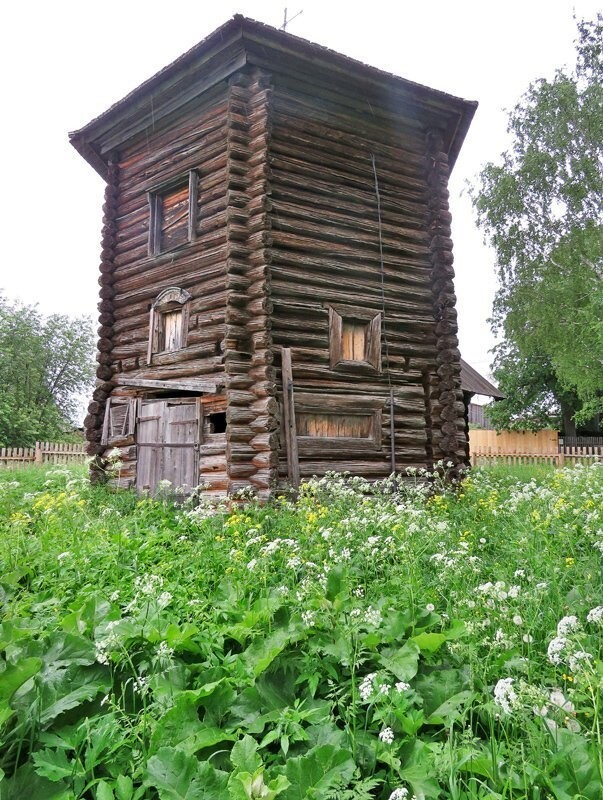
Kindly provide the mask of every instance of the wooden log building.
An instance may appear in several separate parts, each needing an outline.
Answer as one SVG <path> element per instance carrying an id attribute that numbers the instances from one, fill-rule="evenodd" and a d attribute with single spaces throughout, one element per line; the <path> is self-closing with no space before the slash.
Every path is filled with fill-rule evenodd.
<path id="1" fill-rule="evenodd" d="M 73 145 L 106 181 L 101 258 L 97 384 L 85 424 L 89 451 L 100 467 L 108 451 L 118 447 L 122 464 L 118 484 L 152 491 L 161 479 L 190 487 L 202 482 L 217 495 L 252 486 L 265 498 L 276 485 L 335 470 L 377 478 L 442 459 L 458 465 L 467 462 L 467 443 L 458 346 L 447 180 L 477 105 L 386 73 L 296 37 L 237 15 L 219 29 L 69 138 Z"/>

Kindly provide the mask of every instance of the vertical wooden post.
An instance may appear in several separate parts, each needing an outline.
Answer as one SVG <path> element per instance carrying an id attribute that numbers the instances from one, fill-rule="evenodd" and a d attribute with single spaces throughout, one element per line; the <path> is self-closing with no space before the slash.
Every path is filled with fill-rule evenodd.
<path id="1" fill-rule="evenodd" d="M 298 455 L 294 397 L 291 355 L 291 348 L 282 348 L 282 378 L 285 433 L 287 452 L 288 474 L 290 482 L 295 489 L 299 486 L 300 479 L 299 460 Z"/>
<path id="2" fill-rule="evenodd" d="M 42 464 L 43 462 L 42 445 L 40 441 L 36 441 L 35 448 L 34 464 Z"/>

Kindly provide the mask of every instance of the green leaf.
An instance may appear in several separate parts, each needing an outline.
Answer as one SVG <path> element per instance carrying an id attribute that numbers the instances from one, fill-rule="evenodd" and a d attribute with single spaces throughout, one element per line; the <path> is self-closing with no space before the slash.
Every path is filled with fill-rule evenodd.
<path id="1" fill-rule="evenodd" d="M 338 566 L 331 569 L 328 573 L 325 594 L 327 599 L 332 602 L 341 591 L 342 587 L 342 579 L 343 571 L 341 566 Z"/>
<path id="2" fill-rule="evenodd" d="M 96 787 L 96 800 L 115 800 L 115 796 L 112 787 L 104 780 L 100 780 Z"/>
<path id="3" fill-rule="evenodd" d="M 61 670 L 53 674 L 53 682 L 47 681 L 42 682 L 39 692 L 39 723 L 43 728 L 63 713 L 87 701 L 93 700 L 100 693 L 107 694 L 111 687 L 109 675 L 107 671 L 99 667 L 86 669 L 78 668 L 70 670 Z"/>
<path id="4" fill-rule="evenodd" d="M 414 642 L 421 651 L 427 653 L 435 653 L 447 640 L 446 634 L 435 632 L 424 632 L 411 638 L 410 641 Z"/>
<path id="5" fill-rule="evenodd" d="M 4 671 L 0 672 L 0 725 L 7 721 L 15 712 L 10 706 L 10 700 L 18 689 L 31 678 L 38 673 L 42 666 L 42 660 L 38 658 L 33 657 L 20 660 L 17 664 L 6 664 Z"/>
<path id="6" fill-rule="evenodd" d="M 320 800 L 328 790 L 345 786 L 352 778 L 355 768 L 355 764 L 351 754 L 347 751 L 337 749 L 329 744 L 310 750 L 306 755 L 290 759 L 286 762 L 285 775 L 291 784 L 282 795 L 283 800 Z"/>
<path id="7" fill-rule="evenodd" d="M 83 774 L 81 767 L 78 769 L 77 763 L 69 760 L 64 750 L 57 750 L 45 749 L 40 751 L 34 752 L 32 757 L 36 773 L 41 776 L 47 778 L 52 781 L 58 781 L 64 778 L 71 778 L 75 773 Z"/>
<path id="8" fill-rule="evenodd" d="M 432 712 L 426 720 L 427 724 L 439 724 L 449 726 L 450 723 L 456 721 L 461 716 L 460 712 L 460 708 L 468 704 L 475 695 L 471 690 L 464 690 L 455 694 L 446 700 Z"/>
<path id="9" fill-rule="evenodd" d="M 408 641 L 400 648 L 385 648 L 378 659 L 382 666 L 396 676 L 397 680 L 408 682 L 417 675 L 420 652 L 417 642 Z"/>
<path id="10" fill-rule="evenodd" d="M 468 682 L 466 674 L 462 670 L 452 669 L 435 669 L 428 673 L 421 674 L 417 679 L 414 685 L 415 690 L 423 699 L 423 710 L 427 718 L 438 709 L 458 694 L 468 689 Z"/>
<path id="11" fill-rule="evenodd" d="M 299 634 L 293 632 L 286 628 L 281 628 L 276 630 L 271 634 L 260 637 L 253 642 L 247 649 L 242 656 L 244 663 L 250 667 L 256 677 L 267 669 L 284 649 L 289 644 L 297 639 Z"/>
<path id="12" fill-rule="evenodd" d="M 225 729 L 202 722 L 199 717 L 199 709 L 213 694 L 216 689 L 221 686 L 221 680 L 205 685 L 200 690 L 179 692 L 172 708 L 167 711 L 158 722 L 151 738 L 150 749 L 151 753 L 157 752 L 162 746 L 176 746 L 188 753 L 192 754 L 205 747 L 211 746 L 221 741 L 235 740 L 235 734 Z"/>
<path id="13" fill-rule="evenodd" d="M 228 775 L 215 769 L 212 765 L 207 762 L 200 763 L 194 756 L 188 755 L 179 749 L 166 747 L 160 749 L 157 754 L 148 760 L 145 772 L 145 785 L 157 788 L 161 800 L 228 800 L 227 786 Z"/>
<path id="14" fill-rule="evenodd" d="M 418 764 L 400 770 L 399 774 L 401 779 L 410 785 L 413 793 L 418 800 L 423 800 L 426 798 L 437 798 L 441 794 L 439 785 L 436 779 L 431 776 L 434 768 Z"/>
<path id="15" fill-rule="evenodd" d="M 96 649 L 94 644 L 91 640 L 72 633 L 54 633 L 49 638 L 49 646 L 43 656 L 44 663 L 46 668 L 51 666 L 55 668 L 66 667 L 77 665 L 87 666 L 96 663 Z"/>
<path id="16" fill-rule="evenodd" d="M 5 778 L 0 781 L 0 800 L 74 800 L 74 794 L 63 781 L 53 782 L 35 773 L 33 764 L 29 762 L 18 769 L 15 775 L 9 778 Z"/>
<path id="17" fill-rule="evenodd" d="M 238 771 L 243 771 L 253 773 L 260 768 L 262 764 L 262 760 L 257 752 L 258 748 L 258 743 L 250 735 L 245 735 L 243 738 L 236 742 L 232 749 L 230 757 L 232 764 L 236 767 Z"/>
<path id="18" fill-rule="evenodd" d="M 120 774 L 117 778 L 115 784 L 115 793 L 117 800 L 131 800 L 133 793 L 133 782 L 131 778 Z"/>

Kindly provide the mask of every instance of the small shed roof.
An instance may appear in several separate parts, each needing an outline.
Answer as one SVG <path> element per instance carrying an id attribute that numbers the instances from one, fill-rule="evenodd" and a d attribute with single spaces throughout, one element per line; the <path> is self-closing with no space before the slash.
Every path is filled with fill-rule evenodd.
<path id="1" fill-rule="evenodd" d="M 369 99 L 380 98 L 392 114 L 405 114 L 425 127 L 436 127 L 442 130 L 451 168 L 455 161 L 476 108 L 477 104 L 388 73 L 291 34 L 237 14 L 206 38 L 131 92 L 81 129 L 70 134 L 70 141 L 87 161 L 106 179 L 109 154 L 121 144 L 228 77 L 248 64 L 292 75 L 303 73 L 315 76 L 326 75 L 333 85 L 353 85 L 360 106 L 370 107 Z"/>
<path id="2" fill-rule="evenodd" d="M 504 399 L 505 395 L 489 381 L 481 375 L 463 359 L 461 357 L 461 387 L 464 392 L 468 392 L 472 394 L 478 394 L 492 397 L 495 399 Z"/>

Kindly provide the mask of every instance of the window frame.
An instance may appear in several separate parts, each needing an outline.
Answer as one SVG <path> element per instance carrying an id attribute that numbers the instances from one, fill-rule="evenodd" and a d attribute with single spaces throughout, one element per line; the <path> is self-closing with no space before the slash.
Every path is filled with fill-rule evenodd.
<path id="1" fill-rule="evenodd" d="M 150 309 L 149 320 L 149 336 L 147 354 L 147 364 L 152 364 L 154 356 L 177 352 L 187 347 L 189 320 L 189 308 L 191 297 L 190 293 L 183 289 L 172 286 L 165 289 L 159 294 Z M 159 349 L 160 328 L 164 315 L 181 310 L 180 346 L 172 349 Z"/>
<path id="2" fill-rule="evenodd" d="M 382 370 L 381 345 L 381 312 L 352 306 L 329 305 L 329 342 L 330 366 L 332 370 L 380 374 Z M 365 335 L 364 358 L 351 360 L 344 357 L 343 332 L 344 324 L 359 323 L 365 325 Z"/>
<path id="3" fill-rule="evenodd" d="M 190 171 L 158 186 L 148 190 L 149 213 L 150 215 L 148 248 L 149 256 L 157 256 L 174 251 L 191 243 L 197 238 L 197 222 L 198 188 L 199 176 L 195 169 Z M 174 191 L 188 186 L 188 213 L 187 236 L 186 241 L 175 244 L 169 247 L 162 247 L 163 198 Z"/>

